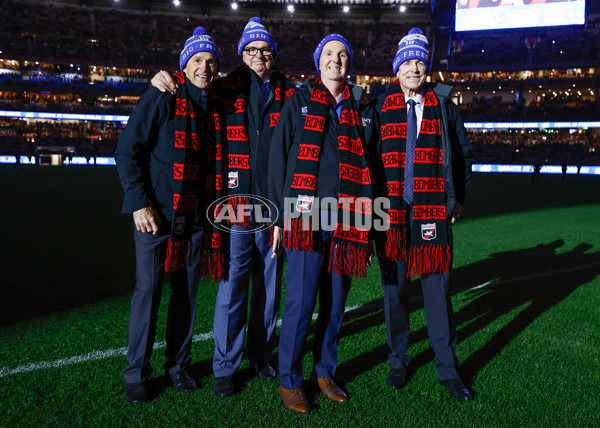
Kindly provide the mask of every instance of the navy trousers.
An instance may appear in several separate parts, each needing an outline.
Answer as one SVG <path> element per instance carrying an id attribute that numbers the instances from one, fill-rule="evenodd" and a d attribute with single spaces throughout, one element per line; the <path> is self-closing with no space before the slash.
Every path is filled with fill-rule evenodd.
<path id="1" fill-rule="evenodd" d="M 134 229 L 134 236 L 136 256 L 136 283 L 131 302 L 129 325 L 129 347 L 127 357 L 128 364 L 123 372 L 126 383 L 131 384 L 147 380 L 152 371 L 149 361 L 152 353 L 156 330 L 158 310 L 162 294 L 162 287 L 164 279 L 164 264 L 169 233 L 159 234 L 144 233 Z M 174 372 L 179 371 L 191 363 L 191 347 L 196 307 L 203 239 L 203 230 L 193 232 L 192 241 L 193 246 L 192 265 L 185 270 L 174 272 L 171 277 L 171 294 L 169 302 L 166 331 L 165 371 Z"/>
<path id="2" fill-rule="evenodd" d="M 251 364 L 269 363 L 274 345 L 275 329 L 279 310 L 283 263 L 283 258 L 271 258 L 270 232 L 268 229 L 250 233 L 241 226 L 233 226 L 230 236 L 230 265 L 227 279 L 220 282 L 216 300 L 214 320 L 214 333 L 215 349 L 213 359 L 213 370 L 216 377 L 232 376 L 241 363 L 244 347 L 244 340 L 247 332 L 247 357 Z M 250 280 L 252 278 L 252 290 L 250 302 L 250 315 L 247 325 L 248 311 L 248 299 Z"/>
<path id="3" fill-rule="evenodd" d="M 422 276 L 421 280 L 428 333 L 435 356 L 435 363 L 439 380 L 445 380 L 459 377 L 457 370 L 457 362 L 455 357 L 456 337 L 455 326 L 453 320 L 453 310 L 449 294 L 450 274 L 442 272 Z M 387 329 L 387 340 L 390 351 L 388 358 L 390 368 L 397 368 L 406 367 L 410 361 L 407 352 L 409 337 L 409 323 L 408 290 L 410 280 L 406 278 L 407 268 L 406 263 L 400 261 L 395 263 L 387 261 L 396 265 L 397 275 L 395 283 L 391 284 L 383 282 L 384 306 Z"/>
<path id="4" fill-rule="evenodd" d="M 302 361 L 304 354 L 303 349 L 309 324 L 314 310 L 317 293 L 319 293 L 319 311 L 314 336 L 313 354 L 314 358 L 314 367 L 317 377 L 334 378 L 337 366 L 337 352 L 346 299 L 351 285 L 351 277 L 346 275 L 338 275 L 328 272 L 329 251 L 333 232 L 322 231 L 322 250 L 318 252 L 295 250 L 287 250 L 288 271 L 286 277 L 286 300 L 282 318 L 279 346 L 279 359 L 280 385 L 287 389 L 295 389 L 300 387 L 303 381 Z"/>
<path id="5" fill-rule="evenodd" d="M 455 350 L 457 339 L 449 290 L 450 284 L 450 273 L 440 272 L 421 276 L 421 284 L 423 293 L 428 335 L 435 355 L 435 363 L 439 380 L 446 380 L 459 377 L 457 369 L 458 363 L 455 356 Z M 406 277 L 407 271 L 407 264 L 402 261 L 395 262 L 379 258 L 379 262 L 381 270 L 385 317 L 387 329 L 387 340 L 390 351 L 388 359 L 391 368 L 407 367 L 410 360 L 407 354 L 409 338 L 409 311 L 408 304 L 410 279 Z M 407 220 L 412 226 L 412 209 L 407 209 L 408 216 Z M 450 245 L 452 243 L 451 229 L 449 230 Z"/>

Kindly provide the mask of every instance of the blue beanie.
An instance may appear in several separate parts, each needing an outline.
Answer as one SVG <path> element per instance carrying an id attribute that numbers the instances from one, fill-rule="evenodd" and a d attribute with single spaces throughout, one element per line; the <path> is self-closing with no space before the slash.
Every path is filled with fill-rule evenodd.
<path id="1" fill-rule="evenodd" d="M 180 70 L 183 70 L 191 57 L 197 53 L 202 52 L 209 52 L 217 59 L 219 70 L 220 68 L 220 53 L 218 48 L 211 37 L 207 33 L 206 29 L 202 27 L 198 27 L 193 31 L 193 36 L 187 39 L 183 49 L 180 54 L 179 62 L 180 66 Z"/>
<path id="2" fill-rule="evenodd" d="M 416 59 L 423 61 L 429 73 L 430 68 L 429 59 L 430 59 L 428 51 L 428 41 L 421 29 L 415 27 L 410 30 L 407 36 L 403 37 L 398 44 L 398 50 L 393 61 L 393 72 L 395 76 L 401 64 L 407 60 Z"/>
<path id="3" fill-rule="evenodd" d="M 261 19 L 258 17 L 252 17 L 248 22 L 238 43 L 238 55 L 242 57 L 242 49 L 248 44 L 255 41 L 265 41 L 270 45 L 274 52 L 274 56 L 276 56 L 277 48 L 275 40 L 263 25 Z"/>
<path id="4" fill-rule="evenodd" d="M 349 43 L 347 39 L 341 35 L 333 33 L 326 36 L 322 39 L 316 48 L 313 54 L 314 63 L 318 73 L 320 74 L 319 66 L 319 62 L 320 58 L 323 48 L 328 42 L 333 41 L 338 41 L 344 44 L 347 50 L 350 57 L 350 60 L 347 72 L 351 70 L 353 56 L 352 55 L 352 51 Z"/>

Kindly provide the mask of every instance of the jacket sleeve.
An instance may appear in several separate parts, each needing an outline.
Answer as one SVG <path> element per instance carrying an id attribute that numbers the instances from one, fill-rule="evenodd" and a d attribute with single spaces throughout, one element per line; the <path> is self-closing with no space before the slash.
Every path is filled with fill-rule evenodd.
<path id="1" fill-rule="evenodd" d="M 452 149 L 452 171 L 454 187 L 457 202 L 463 205 L 466 193 L 471 180 L 473 159 L 472 148 L 458 107 L 453 102 L 449 101 L 448 106 L 448 112 L 450 120 L 450 137 Z"/>
<path id="2" fill-rule="evenodd" d="M 123 213 L 130 213 L 151 205 L 152 180 L 150 174 L 150 155 L 157 142 L 159 130 L 166 120 L 166 98 L 158 89 L 152 88 L 141 97 L 129 120 L 125 129 L 119 138 L 118 144 L 114 156 L 120 180 L 124 193 Z"/>
<path id="3" fill-rule="evenodd" d="M 275 225 L 281 227 L 283 226 L 283 214 L 286 176 L 287 170 L 288 156 L 293 143 L 295 128 L 296 115 L 298 111 L 296 96 L 292 96 L 283 106 L 272 137 L 269 155 L 268 188 L 269 199 L 279 210 L 279 217 Z"/>

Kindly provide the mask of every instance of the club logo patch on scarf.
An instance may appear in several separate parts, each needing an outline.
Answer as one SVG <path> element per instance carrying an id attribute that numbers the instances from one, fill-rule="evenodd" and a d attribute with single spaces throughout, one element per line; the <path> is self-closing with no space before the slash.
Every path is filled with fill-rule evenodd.
<path id="1" fill-rule="evenodd" d="M 174 225 L 174 233 L 178 234 L 182 234 L 184 232 L 185 228 L 185 217 L 183 216 L 178 216 L 175 218 Z"/>
<path id="2" fill-rule="evenodd" d="M 233 188 L 237 188 L 239 183 L 238 177 L 239 177 L 238 171 L 232 171 L 228 173 L 228 188 L 232 189 Z"/>
<path id="3" fill-rule="evenodd" d="M 298 195 L 297 203 L 296 205 L 296 209 L 297 211 L 302 213 L 311 211 L 314 199 L 314 196 L 302 195 Z"/>
<path id="4" fill-rule="evenodd" d="M 436 224 L 434 223 L 429 223 L 427 224 L 422 224 L 421 227 L 421 235 L 423 240 L 428 240 L 426 241 L 432 240 L 436 238 Z"/>

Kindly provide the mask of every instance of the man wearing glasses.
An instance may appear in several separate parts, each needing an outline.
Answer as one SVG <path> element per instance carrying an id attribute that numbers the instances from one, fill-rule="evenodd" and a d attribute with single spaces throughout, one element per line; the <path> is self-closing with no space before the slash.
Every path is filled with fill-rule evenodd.
<path id="1" fill-rule="evenodd" d="M 247 218 L 238 224 L 232 224 L 229 244 L 229 266 L 224 279 L 220 283 L 215 306 L 214 327 L 215 350 L 213 360 L 215 379 L 213 390 L 216 395 L 224 397 L 233 395 L 234 387 L 232 377 L 241 362 L 247 329 L 246 355 L 251 365 L 261 379 L 275 379 L 277 375 L 270 363 L 279 308 L 283 262 L 282 258 L 271 258 L 271 233 L 270 229 L 254 230 L 254 218 Z M 267 198 L 268 156 L 271 144 L 272 133 L 284 103 L 295 91 L 294 87 L 281 72 L 273 66 L 278 52 L 276 42 L 257 16 L 248 20 L 238 44 L 238 55 L 242 58 L 243 65 L 215 83 L 223 102 L 227 132 L 227 143 L 224 149 L 228 159 L 227 171 L 228 195 L 240 203 L 244 203 L 244 195 Z M 152 79 L 152 84 L 162 90 L 174 91 L 176 86 L 169 73 L 161 72 Z M 249 320 L 247 314 L 249 287 L 252 277 L 252 287 Z"/>
<path id="2" fill-rule="evenodd" d="M 246 355 L 250 364 L 262 380 L 276 379 L 276 373 L 270 364 L 274 341 L 276 322 L 279 309 L 283 262 L 281 258 L 271 258 L 271 234 L 268 228 L 247 233 L 255 226 L 252 218 L 242 224 L 233 225 L 229 245 L 229 265 L 228 276 L 220 283 L 215 306 L 214 327 L 215 350 L 213 360 L 215 379 L 213 390 L 217 396 L 230 396 L 234 390 L 232 377 L 241 362 L 246 333 Z M 238 44 L 238 53 L 244 64 L 219 82 L 219 89 L 222 97 L 232 108 L 226 113 L 228 166 L 228 194 L 232 196 L 250 194 L 264 198 L 268 197 L 267 179 L 268 169 L 268 158 L 273 130 L 284 102 L 291 96 L 294 90 L 287 78 L 274 67 L 277 51 L 275 40 L 262 24 L 260 18 L 254 17 L 248 21 Z M 247 312 L 250 278 L 252 278 L 249 321 Z M 247 132 L 240 138 L 239 132 L 228 132 L 240 127 Z M 247 158 L 247 163 L 238 161 Z"/>

